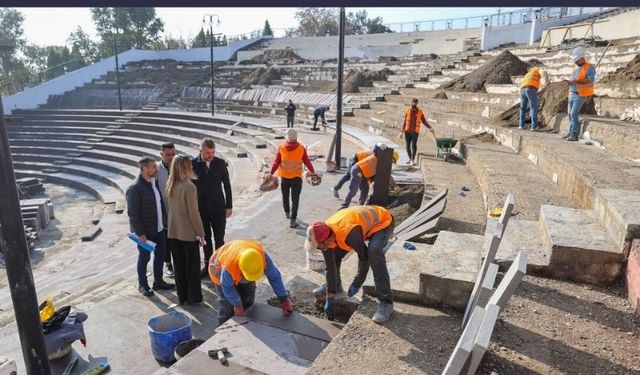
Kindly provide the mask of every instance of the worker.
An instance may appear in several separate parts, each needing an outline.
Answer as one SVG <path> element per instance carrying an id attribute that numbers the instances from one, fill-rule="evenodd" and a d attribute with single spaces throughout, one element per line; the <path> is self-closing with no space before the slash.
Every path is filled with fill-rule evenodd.
<path id="1" fill-rule="evenodd" d="M 417 149 L 417 144 L 419 133 L 420 133 L 421 123 L 426 126 L 435 138 L 434 130 L 428 122 L 421 108 L 418 108 L 418 99 L 413 97 L 411 106 L 406 110 L 404 115 L 402 131 L 404 134 L 406 148 L 409 158 L 407 162 L 408 165 L 416 165 Z"/>
<path id="2" fill-rule="evenodd" d="M 295 112 L 297 108 L 290 99 L 287 105 L 284 109 L 286 116 L 287 128 L 293 128 L 295 116 Z"/>
<path id="3" fill-rule="evenodd" d="M 297 141 L 297 130 L 290 128 L 286 130 L 285 141 L 279 147 L 271 169 L 272 177 L 277 171 L 280 176 L 283 205 L 285 215 L 290 221 L 289 226 L 294 229 L 297 225 L 297 215 L 302 184 L 303 163 L 311 174 L 315 174 L 314 168 L 307 154 L 306 147 Z M 291 195 L 291 206 L 289 201 Z"/>
<path id="4" fill-rule="evenodd" d="M 349 191 L 341 204 L 341 208 L 349 207 L 351 201 L 356 194 L 359 189 L 360 191 L 360 196 L 359 201 L 360 205 L 365 205 L 369 190 L 369 185 L 374 179 L 376 173 L 377 163 L 377 154 L 382 150 L 386 149 L 386 145 L 382 144 L 377 144 L 374 148 L 372 154 L 357 162 L 351 167 L 350 172 L 351 179 L 349 187 Z M 394 150 L 392 158 L 392 163 L 397 163 L 400 154 Z"/>
<path id="5" fill-rule="evenodd" d="M 265 275 L 281 304 L 282 309 L 285 316 L 289 315 L 293 310 L 293 304 L 284 286 L 280 272 L 259 242 L 247 240 L 234 240 L 227 243 L 215 251 L 209 262 L 209 276 L 216 286 L 219 306 L 218 311 L 219 315 L 218 320 L 221 325 L 233 316 L 244 316 L 244 311 L 253 305 L 255 298 L 256 282 Z"/>
<path id="6" fill-rule="evenodd" d="M 594 84 L 596 77 L 596 70 L 594 66 L 586 61 L 586 49 L 580 46 L 575 48 L 570 56 L 572 62 L 577 66 L 570 80 L 563 80 L 569 87 L 568 110 L 568 116 L 570 124 L 569 132 L 562 137 L 568 141 L 577 141 L 579 137 L 580 133 L 579 113 L 584 104 L 594 95 Z"/>
<path id="7" fill-rule="evenodd" d="M 356 163 L 373 154 L 373 151 L 369 149 L 363 149 L 353 154 L 349 160 L 346 173 L 343 176 L 338 182 L 332 189 L 334 197 L 339 199 L 339 191 L 346 182 L 350 180 L 351 176 L 350 171 L 353 165 Z"/>
<path id="8" fill-rule="evenodd" d="M 380 304 L 372 319 L 376 323 L 380 324 L 388 320 L 393 310 L 393 299 L 385 256 L 384 249 L 393 233 L 394 219 L 390 212 L 383 207 L 371 205 L 367 206 L 357 206 L 338 211 L 323 222 L 318 220 L 309 226 L 306 233 L 305 250 L 310 251 L 321 250 L 325 261 L 326 271 L 326 284 L 314 290 L 314 296 L 324 292 L 326 298 L 324 309 L 329 319 L 334 320 L 334 302 L 336 294 L 342 290 L 340 271 L 341 260 L 353 249 L 358 255 L 358 268 L 357 273 L 347 292 L 349 298 L 357 293 L 366 279 L 369 267 L 372 269 L 376 292 Z"/>
<path id="9" fill-rule="evenodd" d="M 519 129 L 524 131 L 525 125 L 527 105 L 530 109 L 531 126 L 530 131 L 539 131 L 538 122 L 538 113 L 539 109 L 538 104 L 538 92 L 545 87 L 548 82 L 549 82 L 547 73 L 539 67 L 532 67 L 525 76 L 520 86 L 520 97 L 519 120 Z"/>
<path id="10" fill-rule="evenodd" d="M 331 108 L 328 106 L 320 106 L 316 108 L 315 109 L 313 114 L 314 116 L 314 122 L 312 130 L 316 131 L 320 129 L 316 128 L 317 124 L 319 118 L 321 118 L 323 126 L 325 124 L 326 124 L 325 116 L 325 112 L 329 110 Z"/>

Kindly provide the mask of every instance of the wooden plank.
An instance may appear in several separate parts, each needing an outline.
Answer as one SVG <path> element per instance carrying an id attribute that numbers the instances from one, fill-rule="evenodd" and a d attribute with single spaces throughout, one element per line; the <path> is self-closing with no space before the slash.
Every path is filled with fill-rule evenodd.
<path id="1" fill-rule="evenodd" d="M 446 188 L 440 192 L 433 197 L 426 203 L 423 202 L 420 208 L 401 223 L 397 225 L 394 231 L 396 233 L 398 233 L 413 222 L 419 215 L 423 213 L 428 209 L 444 198 L 445 198 L 448 192 Z"/>
<path id="2" fill-rule="evenodd" d="M 426 223 L 442 215 L 446 207 L 446 198 L 438 202 L 413 220 L 411 224 L 406 226 L 400 230 L 394 228 L 394 233 L 397 237 L 402 233 L 412 231 L 417 228 Z"/>

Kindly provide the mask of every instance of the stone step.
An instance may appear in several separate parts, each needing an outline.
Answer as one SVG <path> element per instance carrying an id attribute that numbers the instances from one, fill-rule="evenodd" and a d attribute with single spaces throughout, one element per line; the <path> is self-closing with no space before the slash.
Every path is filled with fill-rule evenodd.
<path id="1" fill-rule="evenodd" d="M 594 213 L 598 217 L 600 222 L 607 230 L 613 241 L 616 245 L 616 249 L 628 249 L 633 239 L 640 238 L 640 217 L 637 212 L 640 212 L 640 191 L 636 190 L 606 189 L 597 189 L 594 205 Z"/>
<path id="2" fill-rule="evenodd" d="M 543 227 L 543 233 L 546 239 L 548 250 L 551 254 L 551 266 L 554 277 L 598 284 L 606 284 L 614 282 L 622 275 L 624 252 L 614 244 L 605 228 L 592 210 L 575 209 L 546 205 L 541 206 L 540 221 Z"/>
<path id="3" fill-rule="evenodd" d="M 629 121 L 640 122 L 640 102 L 636 99 L 608 98 L 610 97 L 594 97 L 594 104 L 597 112 L 600 117 L 613 118 Z"/>

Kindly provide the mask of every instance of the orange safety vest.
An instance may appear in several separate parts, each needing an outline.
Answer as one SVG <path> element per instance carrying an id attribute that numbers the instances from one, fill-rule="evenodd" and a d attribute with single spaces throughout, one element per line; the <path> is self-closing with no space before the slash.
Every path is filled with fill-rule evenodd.
<path id="1" fill-rule="evenodd" d="M 594 86 L 593 81 L 585 84 L 576 84 L 576 88 L 578 93 L 581 97 L 589 97 L 594 95 Z M 587 80 L 587 71 L 592 64 L 586 63 L 582 66 L 578 75 L 577 80 Z"/>
<path id="2" fill-rule="evenodd" d="M 407 132 L 408 131 L 410 130 L 410 119 L 412 115 L 412 107 L 409 107 L 406 111 L 404 120 L 403 131 Z M 416 133 L 420 133 L 421 124 L 422 122 L 421 120 L 423 116 L 423 111 L 419 108 L 417 108 L 416 115 L 416 120 L 415 131 Z"/>
<path id="3" fill-rule="evenodd" d="M 279 146 L 278 152 L 281 154 L 281 162 L 278 171 L 280 177 L 287 179 L 300 178 L 302 177 L 303 167 L 303 156 L 305 152 L 305 147 L 300 143 L 296 148 L 290 151 L 286 148 L 285 143 Z"/>
<path id="4" fill-rule="evenodd" d="M 372 178 L 376 173 L 377 161 L 377 157 L 372 153 L 371 155 L 356 163 L 356 164 L 360 169 L 364 178 Z"/>
<path id="5" fill-rule="evenodd" d="M 521 89 L 527 87 L 532 87 L 536 89 L 537 90 L 539 90 L 541 77 L 538 67 L 533 67 L 535 68 L 530 69 L 528 73 L 525 75 L 523 80 L 520 86 Z"/>
<path id="6" fill-rule="evenodd" d="M 233 280 L 236 285 L 240 283 L 243 276 L 239 264 L 239 256 L 242 251 L 248 248 L 256 249 L 263 257 L 263 266 L 266 270 L 266 259 L 264 250 L 261 244 L 255 241 L 245 240 L 235 240 L 225 244 L 216 250 L 210 259 L 208 268 L 210 279 L 217 285 L 221 285 L 220 276 L 223 268 L 231 274 Z"/>
<path id="7" fill-rule="evenodd" d="M 360 226 L 365 240 L 369 239 L 375 233 L 388 227 L 393 222 L 393 217 L 389 211 L 382 207 L 371 205 L 365 206 L 356 206 L 340 210 L 327 219 L 325 223 L 332 231 L 335 236 L 336 245 L 341 249 L 347 251 L 353 250 L 350 246 L 346 244 L 346 237 L 356 226 Z"/>
<path id="8" fill-rule="evenodd" d="M 373 154 L 373 151 L 369 150 L 362 150 L 355 153 L 355 158 L 356 162 L 358 162 Z"/>

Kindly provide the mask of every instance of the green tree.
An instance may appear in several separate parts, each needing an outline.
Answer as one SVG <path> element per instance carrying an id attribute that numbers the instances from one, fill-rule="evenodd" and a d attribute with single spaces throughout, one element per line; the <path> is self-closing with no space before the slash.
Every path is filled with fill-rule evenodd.
<path id="1" fill-rule="evenodd" d="M 208 42 L 207 43 L 208 39 L 203 28 L 201 28 L 197 35 L 195 37 L 192 41 L 191 46 L 193 48 L 199 48 L 206 47 Z"/>
<path id="2" fill-rule="evenodd" d="M 268 20 L 265 20 L 265 22 L 264 27 L 262 32 L 262 36 L 273 36 L 273 32 L 271 28 L 270 24 Z"/>
<path id="3" fill-rule="evenodd" d="M 337 8 L 306 7 L 308 8 L 300 8 L 295 12 L 295 17 L 298 22 L 298 27 L 295 34 L 299 36 L 322 36 L 327 34 L 332 35 L 337 35 L 338 31 L 338 19 L 339 13 Z"/>
<path id="4" fill-rule="evenodd" d="M 68 36 L 67 43 L 71 46 L 72 52 L 72 56 L 75 49 L 76 55 L 80 57 L 84 62 L 86 64 L 94 63 L 100 60 L 100 56 L 98 46 L 89 36 L 88 34 L 84 32 L 80 26 L 77 26 L 75 30 Z"/>
<path id="5" fill-rule="evenodd" d="M 149 49 L 153 48 L 160 39 L 160 34 L 164 29 L 164 23 L 160 18 L 156 17 L 155 8 L 142 7 L 120 8 L 111 8 L 100 7 L 96 8 L 91 8 L 92 20 L 100 38 L 99 50 L 102 56 L 109 56 L 113 54 L 114 32 L 117 38 L 118 52 L 132 48 Z"/>

